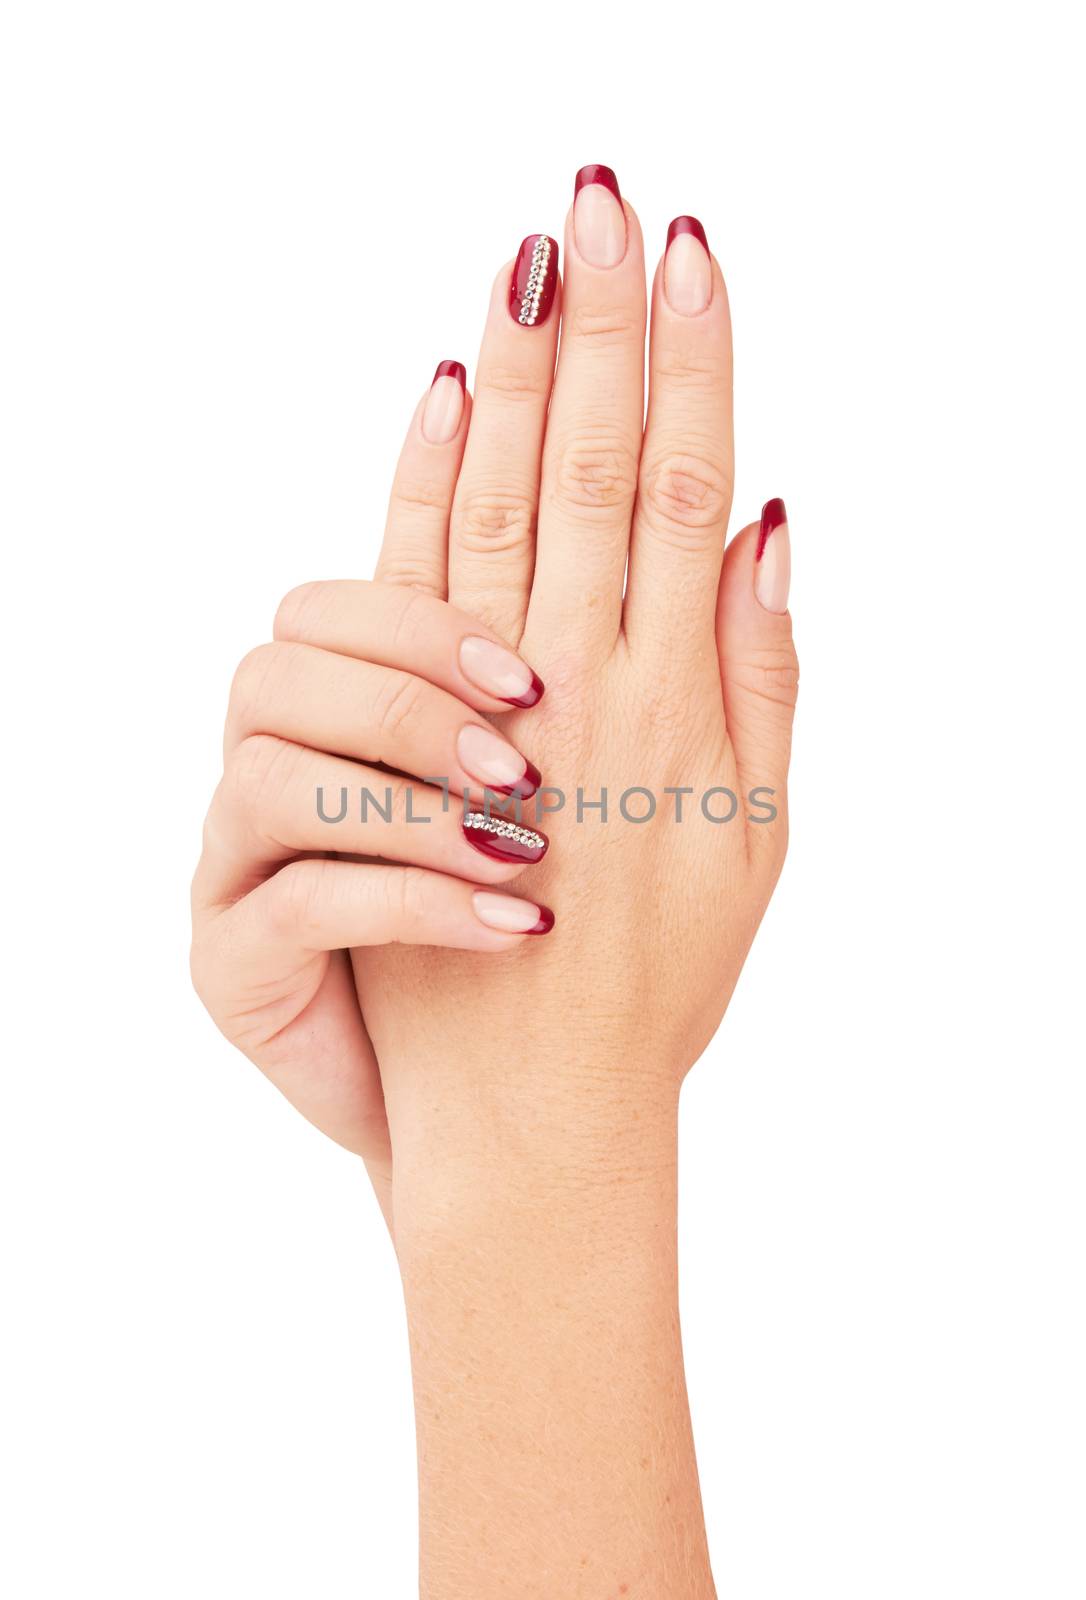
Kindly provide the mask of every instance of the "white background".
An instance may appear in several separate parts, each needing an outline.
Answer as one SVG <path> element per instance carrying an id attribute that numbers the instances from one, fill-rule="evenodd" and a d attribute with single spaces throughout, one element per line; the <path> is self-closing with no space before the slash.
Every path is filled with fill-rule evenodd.
<path id="1" fill-rule="evenodd" d="M 723 1029 L 686 1089 L 681 1246 L 688 1367 L 718 1585 L 733 1600 L 1078 1599 L 1086 1592 L 1082 1073 L 1079 926 L 1081 494 L 1083 261 L 1075 228 L 1077 57 L 1056 5 L 441 6 L 15 2 L 0 33 L 5 728 L 3 1214 L 5 1534 L 0 1584 L 11 1597 L 408 1598 L 414 1591 L 414 1475 L 409 1381 L 398 1276 L 357 1164 L 309 1128 L 216 1033 L 187 987 L 187 894 L 232 665 L 268 631 L 279 594 L 305 578 L 370 573 L 398 440 L 438 358 L 474 358 L 492 274 L 528 231 L 560 232 L 578 165 L 612 163 L 657 252 L 676 212 L 701 216 L 729 281 L 737 336 L 738 527 L 776 493 L 790 505 L 801 693 L 791 858 Z"/>

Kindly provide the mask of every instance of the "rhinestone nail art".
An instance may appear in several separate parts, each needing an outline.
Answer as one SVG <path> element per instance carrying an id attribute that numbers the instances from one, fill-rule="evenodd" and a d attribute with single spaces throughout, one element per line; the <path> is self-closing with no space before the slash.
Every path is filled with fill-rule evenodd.
<path id="1" fill-rule="evenodd" d="M 510 313 L 521 327 L 531 327 L 544 323 L 552 306 L 557 280 L 558 248 L 556 241 L 545 235 L 533 235 L 523 240 L 513 271 L 510 287 Z"/>
<path id="2" fill-rule="evenodd" d="M 546 852 L 549 842 L 545 835 L 523 826 L 508 818 L 472 811 L 463 818 L 462 826 L 466 840 L 484 854 L 503 861 L 533 863 L 539 861 Z"/>

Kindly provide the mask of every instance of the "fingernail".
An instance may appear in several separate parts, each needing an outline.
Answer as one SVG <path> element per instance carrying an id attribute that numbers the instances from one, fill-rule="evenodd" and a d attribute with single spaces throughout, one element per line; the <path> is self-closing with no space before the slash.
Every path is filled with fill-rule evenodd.
<path id="1" fill-rule="evenodd" d="M 539 770 L 493 730 L 469 723 L 461 729 L 457 739 L 457 754 L 465 772 L 482 786 L 509 796 L 528 798 L 538 790 L 541 780 Z"/>
<path id="2" fill-rule="evenodd" d="M 543 682 L 534 671 L 511 650 L 479 636 L 467 636 L 460 643 L 459 660 L 464 676 L 480 690 L 513 706 L 528 708 L 538 703 L 544 692 Z"/>
<path id="3" fill-rule="evenodd" d="M 442 361 L 438 366 L 424 407 L 421 426 L 424 438 L 429 442 L 440 444 L 450 442 L 458 431 L 463 413 L 466 387 L 466 370 L 460 362 Z"/>
<path id="4" fill-rule="evenodd" d="M 557 280 L 558 244 L 547 235 L 530 235 L 521 244 L 511 277 L 509 306 L 510 314 L 521 326 L 529 327 L 543 324 L 547 319 L 553 303 Z"/>
<path id="5" fill-rule="evenodd" d="M 467 842 L 488 857 L 507 863 L 534 864 L 541 860 L 546 853 L 549 842 L 544 834 L 521 825 L 512 819 L 475 811 L 467 813 L 462 822 L 462 829 Z"/>
<path id="6" fill-rule="evenodd" d="M 473 895 L 474 909 L 480 921 L 489 928 L 502 932 L 538 935 L 546 934 L 553 928 L 555 920 L 554 913 L 547 907 L 507 896 L 477 890 Z"/>
<path id="7" fill-rule="evenodd" d="M 756 598 L 762 606 L 770 612 L 783 613 L 787 610 L 790 578 L 790 542 L 786 508 L 782 499 L 776 498 L 766 503 L 762 512 L 757 544 L 754 585 Z"/>
<path id="8" fill-rule="evenodd" d="M 665 297 L 671 309 L 685 316 L 701 314 L 709 305 L 712 297 L 712 269 L 705 232 L 700 222 L 691 216 L 682 216 L 673 220 L 668 230 L 663 272 L 663 285 Z"/>
<path id="9" fill-rule="evenodd" d="M 583 167 L 576 175 L 573 217 L 575 242 L 579 253 L 588 264 L 608 269 L 619 263 L 625 255 L 627 241 L 626 220 L 616 175 L 609 167 L 594 164 Z"/>

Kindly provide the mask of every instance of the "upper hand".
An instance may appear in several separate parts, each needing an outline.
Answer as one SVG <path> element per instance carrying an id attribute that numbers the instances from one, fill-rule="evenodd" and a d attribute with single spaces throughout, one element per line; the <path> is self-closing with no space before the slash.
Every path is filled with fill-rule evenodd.
<path id="1" fill-rule="evenodd" d="M 482 618 L 538 669 L 548 688 L 539 708 L 503 719 L 503 731 L 566 799 L 562 810 L 538 814 L 552 848 L 524 877 L 558 918 L 553 937 L 489 963 L 458 953 L 388 949 L 357 952 L 353 961 L 366 1016 L 391 1093 L 390 1073 L 416 1084 L 430 1063 L 453 1094 L 451 1063 L 478 1062 L 479 1072 L 529 1078 L 534 1063 L 551 1086 L 579 1063 L 570 1028 L 580 1018 L 593 1063 L 621 1084 L 655 1070 L 668 1085 L 681 1077 L 715 1031 L 783 862 L 787 833 L 786 779 L 798 672 L 787 610 L 789 535 L 779 500 L 724 548 L 733 484 L 731 326 L 724 277 L 691 218 L 673 225 L 653 286 L 647 422 L 644 403 L 646 292 L 642 237 L 633 211 L 597 181 L 581 188 L 566 227 L 564 286 L 548 281 L 549 313 L 527 327 L 516 317 L 522 258 L 503 267 L 494 286 L 478 369 L 467 449 L 449 505 L 433 506 L 434 473 L 420 460 L 414 484 L 400 484 L 405 502 L 430 508 L 409 530 L 390 530 L 378 570 L 388 581 L 406 581 Z M 577 794 L 594 803 L 606 789 L 609 809 L 577 811 Z"/>

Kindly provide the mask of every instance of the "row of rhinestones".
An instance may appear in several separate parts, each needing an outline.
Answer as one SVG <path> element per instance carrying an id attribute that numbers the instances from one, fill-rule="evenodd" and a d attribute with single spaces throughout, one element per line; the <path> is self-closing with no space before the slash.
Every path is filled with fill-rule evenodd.
<path id="1" fill-rule="evenodd" d="M 464 819 L 464 826 L 478 829 L 498 836 L 509 837 L 529 847 L 541 848 L 545 842 L 542 836 L 531 830 L 520 826 L 506 819 L 497 818 L 474 812 L 468 814 Z"/>
<path id="2" fill-rule="evenodd" d="M 529 274 L 522 299 L 518 320 L 521 325 L 532 326 L 537 320 L 541 298 L 550 264 L 551 248 L 550 240 L 545 236 L 539 236 L 533 249 Z"/>

